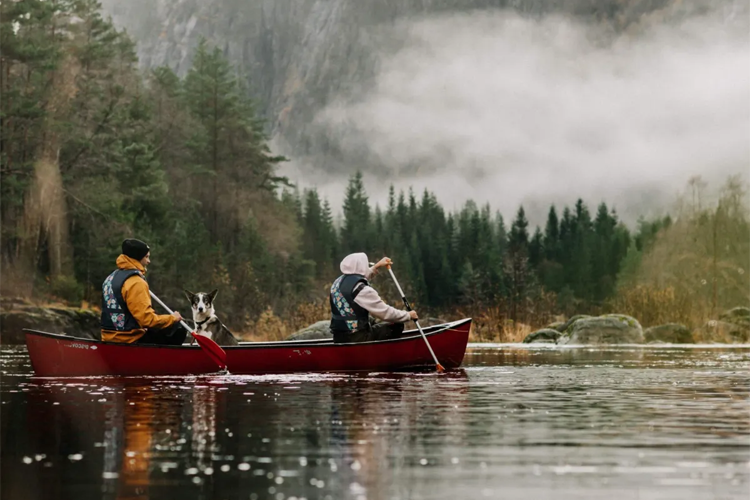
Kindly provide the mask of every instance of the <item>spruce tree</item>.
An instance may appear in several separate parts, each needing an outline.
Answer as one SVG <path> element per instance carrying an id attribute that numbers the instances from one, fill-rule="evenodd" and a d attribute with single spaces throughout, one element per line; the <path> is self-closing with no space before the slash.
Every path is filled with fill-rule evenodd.
<path id="1" fill-rule="evenodd" d="M 592 251 L 592 224 L 589 211 L 581 199 L 578 199 L 575 206 L 573 225 L 571 260 L 569 264 L 568 281 L 577 297 L 587 299 L 591 299 L 594 291 L 592 283 L 592 269 L 591 265 Z"/>
<path id="2" fill-rule="evenodd" d="M 512 223 L 509 235 L 509 251 L 513 253 L 526 252 L 527 250 L 529 240 L 528 229 L 528 221 L 526 218 L 523 206 L 521 206 L 518 211 L 516 217 Z"/>
<path id="3" fill-rule="evenodd" d="M 539 227 L 537 227 L 529 243 L 528 256 L 529 254 L 529 264 L 532 270 L 538 270 L 543 258 L 544 254 L 543 236 Z"/>
<path id="4" fill-rule="evenodd" d="M 330 265 L 334 271 L 333 274 L 339 270 L 339 260 L 336 259 L 341 253 L 339 245 L 339 239 L 334 224 L 333 216 L 330 204 L 326 198 L 323 204 L 321 225 L 325 240 L 328 242 L 328 250 L 331 257 Z"/>
<path id="5" fill-rule="evenodd" d="M 614 233 L 617 222 L 610 214 L 606 205 L 603 201 L 598 207 L 596 216 L 593 225 L 593 231 L 591 259 L 591 265 L 593 289 L 591 298 L 596 302 L 600 302 L 609 297 L 614 289 L 616 276 L 611 274 L 612 260 L 617 257 L 613 254 L 615 244 Z"/>
<path id="6" fill-rule="evenodd" d="M 511 313 L 511 319 L 516 322 L 525 320 L 524 307 L 528 291 L 530 278 L 528 244 L 528 224 L 523 207 L 521 205 L 511 226 L 508 245 L 508 258 L 505 268 L 510 297 Z"/>
<path id="7" fill-rule="evenodd" d="M 303 255 L 308 259 L 315 262 L 318 277 L 330 279 L 331 263 L 334 258 L 334 252 L 335 235 L 330 218 L 330 208 L 326 214 L 316 189 L 305 190 L 304 201 L 304 213 L 302 223 L 303 232 L 302 243 Z"/>
<path id="8" fill-rule="evenodd" d="M 559 224 L 555 206 L 552 205 L 548 213 L 548 217 L 546 222 L 543 242 L 545 258 L 549 261 L 557 261 L 559 257 L 560 237 Z"/>
<path id="9" fill-rule="evenodd" d="M 346 192 L 343 207 L 344 220 L 341 235 L 341 248 L 346 253 L 367 252 L 373 243 L 370 237 L 372 233 L 370 211 L 367 195 L 364 186 L 362 172 L 357 172 L 350 177 Z"/>
<path id="10" fill-rule="evenodd" d="M 235 238 L 244 223 L 237 213 L 239 208 L 249 208 L 257 198 L 267 206 L 273 203 L 269 197 L 273 190 L 285 181 L 274 174 L 276 165 L 286 159 L 271 154 L 267 144 L 267 138 L 263 130 L 263 121 L 256 115 L 253 103 L 234 75 L 234 70 L 218 48 L 210 49 L 205 39 L 201 39 L 195 53 L 192 66 L 185 78 L 183 96 L 185 105 L 198 125 L 189 140 L 189 148 L 193 162 L 192 169 L 195 175 L 194 191 L 203 204 L 206 223 L 212 236 L 227 245 Z"/>
<path id="11" fill-rule="evenodd" d="M 563 255 L 560 229 L 560 225 L 555 206 L 552 205 L 548 213 L 543 239 L 544 256 L 538 267 L 538 275 L 544 288 L 549 291 L 558 292 L 562 289 L 564 281 L 562 259 Z"/>

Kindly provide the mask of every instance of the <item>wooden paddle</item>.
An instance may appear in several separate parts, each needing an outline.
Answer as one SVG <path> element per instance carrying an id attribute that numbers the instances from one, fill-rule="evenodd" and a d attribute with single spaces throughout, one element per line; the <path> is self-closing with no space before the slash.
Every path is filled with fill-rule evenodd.
<path id="1" fill-rule="evenodd" d="M 419 320 L 414 320 L 415 323 L 422 337 L 425 342 L 432 357 L 436 365 L 437 372 L 444 372 L 445 370 L 443 366 L 439 362 L 431 346 L 418 321 Z M 405 306 L 408 311 L 413 310 L 398 282 L 392 270 L 390 265 L 387 265 L 388 270 L 400 294 Z"/>
<path id="2" fill-rule="evenodd" d="M 227 354 L 218 344 L 209 337 L 198 334 L 194 331 L 181 319 L 180 323 L 196 340 L 198 344 L 205 353 L 219 366 L 220 370 L 227 371 Z M 170 315 L 175 313 L 151 291 L 150 292 L 151 297 L 165 309 Z"/>

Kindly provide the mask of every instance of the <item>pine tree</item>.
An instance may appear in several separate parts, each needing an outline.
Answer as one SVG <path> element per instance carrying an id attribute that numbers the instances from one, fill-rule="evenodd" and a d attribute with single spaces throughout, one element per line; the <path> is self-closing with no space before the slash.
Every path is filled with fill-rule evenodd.
<path id="1" fill-rule="evenodd" d="M 549 261 L 558 261 L 559 257 L 560 237 L 559 224 L 555 206 L 552 205 L 549 211 L 547 221 L 545 227 L 544 238 L 543 242 L 545 251 L 545 258 Z"/>
<path id="2" fill-rule="evenodd" d="M 550 291 L 558 292 L 562 289 L 564 280 L 562 259 L 563 257 L 560 224 L 558 220 L 557 214 L 554 204 L 549 210 L 543 238 L 544 256 L 538 267 L 538 275 L 544 288 Z"/>
<path id="3" fill-rule="evenodd" d="M 498 211 L 495 216 L 495 223 L 496 245 L 497 251 L 501 257 L 504 255 L 507 250 L 508 238 L 507 232 L 504 221 L 503 217 Z"/>
<path id="4" fill-rule="evenodd" d="M 543 238 L 540 228 L 538 226 L 529 244 L 528 254 L 529 256 L 529 264 L 532 270 L 537 270 L 542 262 L 544 253 Z"/>
<path id="5" fill-rule="evenodd" d="M 166 67 L 152 69 L 146 80 L 147 90 L 146 96 L 153 111 L 153 140 L 158 151 L 160 160 L 169 177 L 172 195 L 181 205 L 196 204 L 192 192 L 193 161 L 189 145 L 189 140 L 201 126 L 185 106 L 183 83 L 171 69 Z"/>
<path id="6" fill-rule="evenodd" d="M 610 214 L 606 205 L 603 201 L 598 207 L 596 217 L 593 224 L 593 233 L 591 259 L 592 279 L 593 283 L 592 298 L 595 302 L 600 302 L 609 297 L 614 289 L 616 276 L 611 274 L 612 260 L 617 257 L 613 254 L 615 244 L 614 235 L 617 222 Z"/>
<path id="7" fill-rule="evenodd" d="M 347 253 L 360 252 L 367 252 L 373 243 L 370 237 L 372 231 L 371 224 L 370 210 L 361 172 L 356 172 L 350 179 L 346 191 L 343 208 L 344 222 L 340 237 L 342 250 Z"/>
<path id="8" fill-rule="evenodd" d="M 590 299 L 593 295 L 592 277 L 591 256 L 592 252 L 591 248 L 592 244 L 592 223 L 588 209 L 580 198 L 576 201 L 572 230 L 572 242 L 568 274 L 567 275 L 567 280 L 577 297 L 586 299 Z"/>
<path id="9" fill-rule="evenodd" d="M 521 205 L 511 226 L 508 245 L 508 259 L 506 265 L 506 273 L 509 290 L 511 307 L 511 319 L 515 322 L 523 321 L 525 316 L 523 306 L 527 298 L 530 278 L 528 244 L 528 224 L 523 207 Z"/>
<path id="10" fill-rule="evenodd" d="M 282 191 L 281 200 L 281 204 L 292 214 L 294 218 L 299 224 L 303 224 L 304 220 L 303 213 L 303 201 L 298 188 L 294 187 L 295 188 L 284 188 Z"/>
<path id="11" fill-rule="evenodd" d="M 324 239 L 329 242 L 329 251 L 332 258 L 331 265 L 336 272 L 339 268 L 339 263 L 337 258 L 341 253 L 338 242 L 339 240 L 334 224 L 332 211 L 329 203 L 327 199 L 325 199 L 323 204 L 322 217 L 322 230 L 324 235 Z"/>
<path id="12" fill-rule="evenodd" d="M 521 206 L 518 211 L 516 217 L 511 226 L 509 237 L 509 251 L 515 253 L 526 252 L 527 250 L 529 240 L 528 229 L 528 224 L 523 207 Z"/>
<path id="13" fill-rule="evenodd" d="M 197 175 L 194 190 L 203 204 L 207 225 L 213 237 L 231 246 L 243 222 L 237 215 L 238 210 L 251 204 L 254 197 L 260 197 L 267 203 L 271 203 L 268 196 L 282 179 L 274 175 L 275 166 L 286 158 L 270 155 L 262 121 L 256 116 L 253 103 L 246 95 L 233 73 L 233 69 L 218 48 L 210 49 L 205 39 L 201 39 L 195 53 L 192 66 L 185 78 L 183 95 L 185 104 L 198 125 L 189 141 L 189 147 L 193 161 L 193 172 Z"/>
<path id="14" fill-rule="evenodd" d="M 326 210 L 322 205 L 316 189 L 305 190 L 304 201 L 304 213 L 302 221 L 303 234 L 302 239 L 303 256 L 315 263 L 318 277 L 325 279 L 330 277 L 330 266 L 334 256 L 335 233 L 330 218 L 330 208 Z"/>

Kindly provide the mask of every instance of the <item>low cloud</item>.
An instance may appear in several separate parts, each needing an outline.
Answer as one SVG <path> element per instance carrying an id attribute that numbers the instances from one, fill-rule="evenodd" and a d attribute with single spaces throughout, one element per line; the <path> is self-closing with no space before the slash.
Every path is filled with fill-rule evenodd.
<path id="1" fill-rule="evenodd" d="M 691 176 L 698 175 L 718 184 L 729 174 L 747 171 L 750 164 L 750 56 L 746 30 L 736 30 L 713 17 L 693 18 L 676 25 L 660 24 L 638 32 L 617 35 L 555 15 L 535 21 L 507 13 L 480 13 L 431 18 L 394 27 L 407 42 L 396 54 L 382 54 L 381 66 L 371 90 L 355 101 L 335 102 L 318 115 L 317 122 L 331 130 L 348 158 L 362 157 L 379 174 L 366 174 L 371 199 L 384 205 L 388 185 L 433 191 L 447 209 L 459 208 L 467 198 L 488 203 L 509 218 L 521 203 L 531 212 L 532 222 L 541 223 L 550 204 L 571 205 L 581 196 L 592 208 L 602 200 L 615 207 L 626 221 L 666 209 Z M 318 187 L 337 210 L 343 197 L 342 180 L 317 179 Z M 296 170 L 293 165 L 288 171 L 294 179 Z"/>

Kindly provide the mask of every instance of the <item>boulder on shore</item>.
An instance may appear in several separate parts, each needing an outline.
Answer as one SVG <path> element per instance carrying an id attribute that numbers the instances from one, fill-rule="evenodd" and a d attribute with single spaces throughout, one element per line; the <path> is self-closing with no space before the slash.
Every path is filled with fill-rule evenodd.
<path id="1" fill-rule="evenodd" d="M 750 308 L 746 307 L 735 307 L 719 315 L 719 320 L 745 327 L 750 328 Z"/>
<path id="2" fill-rule="evenodd" d="M 0 343 L 5 344 L 21 344 L 25 343 L 24 329 L 32 329 L 52 333 L 65 334 L 73 337 L 100 340 L 100 313 L 92 310 L 60 306 L 37 306 L 21 300 L 10 302 L 4 301 L 3 308 L 0 312 Z"/>
<path id="3" fill-rule="evenodd" d="M 747 343 L 750 339 L 750 328 L 746 325 L 725 321 L 715 320 L 711 320 L 701 327 L 696 333 L 701 342 L 724 343 Z"/>
<path id="4" fill-rule="evenodd" d="M 555 344 L 557 340 L 562 334 L 558 331 L 554 329 L 548 328 L 544 328 L 531 333 L 524 338 L 523 343 L 544 343 Z"/>
<path id="5" fill-rule="evenodd" d="M 720 343 L 745 343 L 750 342 L 750 308 L 746 307 L 735 307 L 720 314 L 718 320 L 711 320 L 707 322 L 694 333 L 699 342 Z"/>
<path id="6" fill-rule="evenodd" d="M 609 314 L 601 316 L 580 318 L 573 322 L 558 339 L 558 344 L 639 344 L 644 342 L 643 330 L 639 322 L 634 318 L 626 315 L 614 314 Z"/>
<path id="7" fill-rule="evenodd" d="M 306 340 L 329 339 L 333 338 L 330 328 L 330 320 L 321 320 L 309 326 L 294 333 L 284 340 Z"/>
<path id="8" fill-rule="evenodd" d="M 646 342 L 661 342 L 682 344 L 695 342 L 692 332 L 684 325 L 675 323 L 669 323 L 663 325 L 653 326 L 644 330 L 644 337 Z"/>
<path id="9" fill-rule="evenodd" d="M 558 321 L 551 323 L 543 328 L 545 329 L 549 329 L 554 330 L 560 333 L 564 332 L 564 326 L 565 326 L 567 322 L 565 321 Z"/>
<path id="10" fill-rule="evenodd" d="M 561 323 L 553 323 L 554 326 L 550 325 L 550 327 L 562 333 L 566 332 L 576 321 L 583 319 L 590 318 L 593 316 L 583 314 L 579 314 L 573 316 L 567 320 Z"/>

